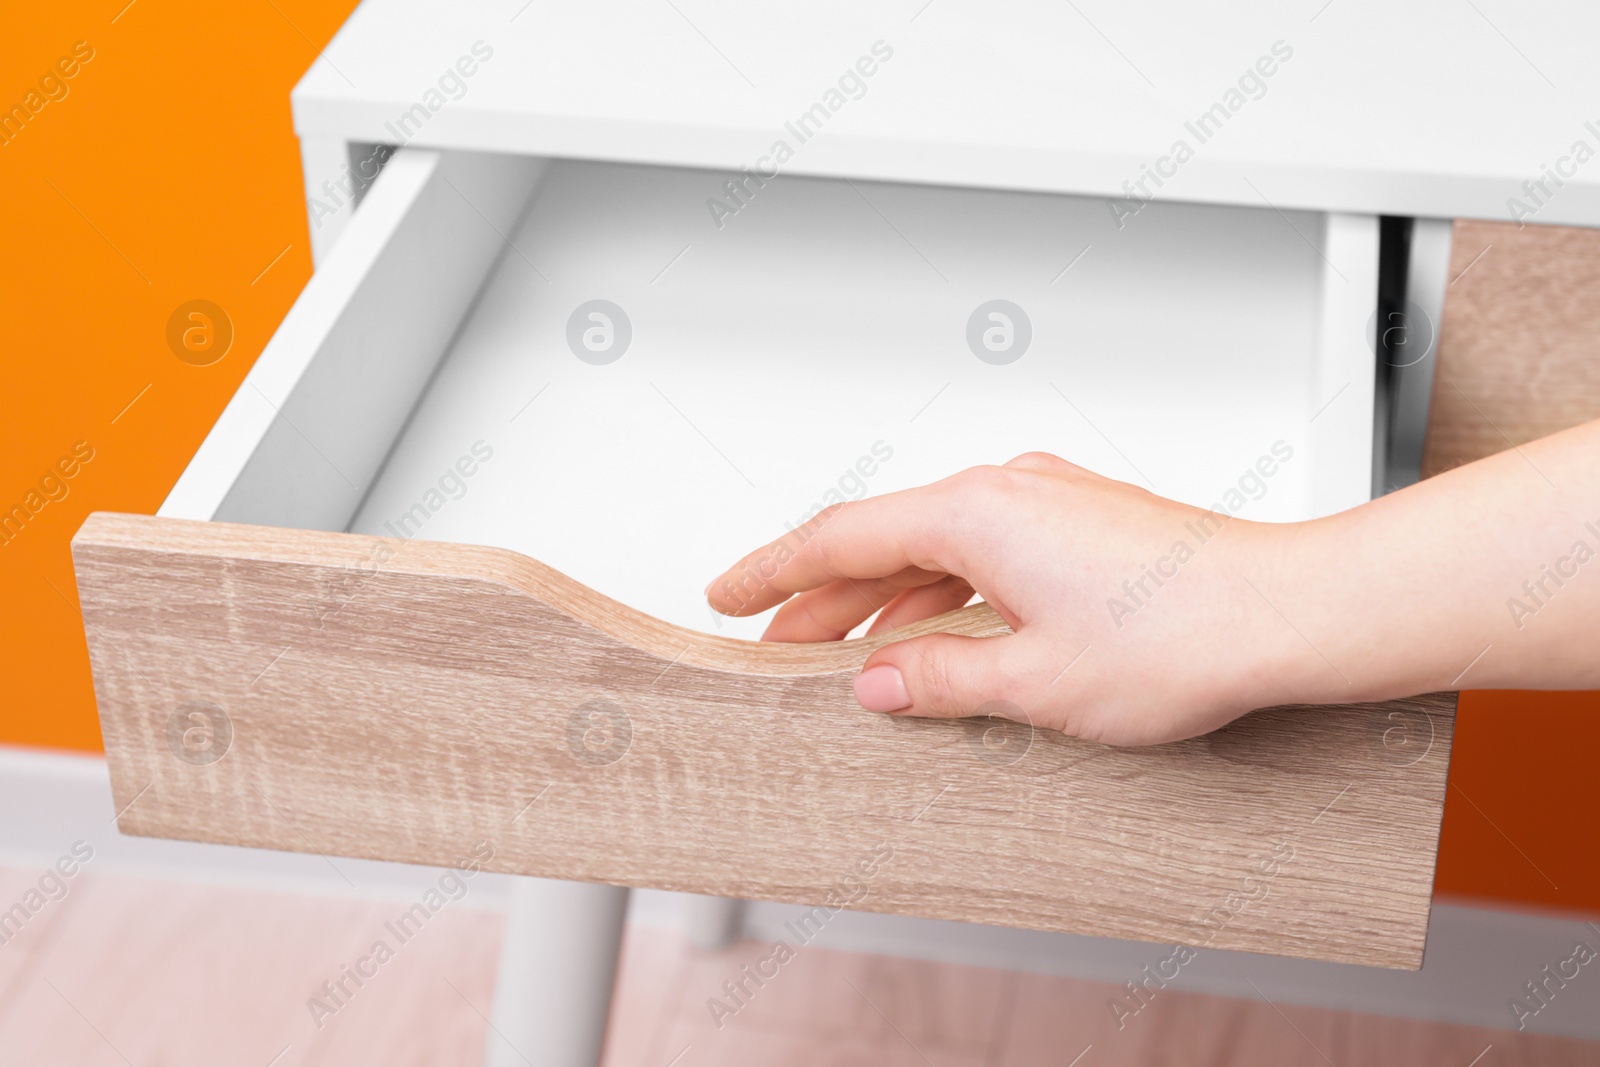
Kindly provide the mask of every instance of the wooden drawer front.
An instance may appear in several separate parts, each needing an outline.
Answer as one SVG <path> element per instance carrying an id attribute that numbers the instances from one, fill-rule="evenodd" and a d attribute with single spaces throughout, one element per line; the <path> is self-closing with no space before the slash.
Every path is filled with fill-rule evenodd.
<path id="1" fill-rule="evenodd" d="M 1455 702 L 1452 694 L 1380 705 L 1262 710 L 1202 739 L 1144 749 L 1114 749 L 998 721 L 900 719 L 863 713 L 850 696 L 850 679 L 879 639 L 830 645 L 772 646 L 710 638 L 647 619 L 525 558 L 497 549 L 99 514 L 73 544 L 106 742 L 123 832 L 443 865 L 490 844 L 490 870 L 1412 968 L 1421 966 Z M 943 627 L 978 636 L 1005 630 L 981 605 L 943 618 Z"/>

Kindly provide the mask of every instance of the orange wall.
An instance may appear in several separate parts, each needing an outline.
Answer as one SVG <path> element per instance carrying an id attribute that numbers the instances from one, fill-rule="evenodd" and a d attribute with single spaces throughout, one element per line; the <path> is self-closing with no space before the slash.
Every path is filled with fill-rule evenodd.
<path id="1" fill-rule="evenodd" d="M 82 40 L 94 54 L 0 153 L 0 202 L 5 203 L 5 243 L 0 258 L 0 509 L 19 503 L 82 441 L 94 456 L 49 490 L 56 495 L 0 554 L 1 742 L 98 751 L 100 742 L 67 545 L 89 510 L 154 511 L 310 275 L 307 224 L 287 94 L 353 7 L 352 0 L 220 4 L 181 0 L 100 0 L 90 5 L 27 5 L 8 15 L 0 67 L 0 105 L 16 104 Z M 1600 694 L 1530 695 L 1498 692 L 1464 698 L 1437 881 L 1442 894 L 1600 912 L 1600 849 L 1591 847 L 1600 815 L 1593 768 L 1600 753 Z M 194 366 L 175 357 L 166 340 L 167 321 L 177 306 L 200 298 L 222 306 L 236 330 L 231 350 L 212 366 Z"/>
<path id="2" fill-rule="evenodd" d="M 98 0 L 93 3 L 19 5 L 9 12 L 0 39 L 0 110 L 22 102 L 77 47 L 92 54 L 41 109 L 0 151 L 0 203 L 4 204 L 0 273 L 0 511 L 22 502 L 80 441 L 94 456 L 46 504 L 15 538 L 0 546 L 0 654 L 7 699 L 0 701 L 0 741 L 94 750 L 100 743 L 68 551 L 68 539 L 91 509 L 154 512 L 310 275 L 307 221 L 289 103 L 289 91 L 354 6 L 353 0 L 224 4 L 166 0 Z M 173 309 L 193 299 L 209 299 L 224 309 L 235 327 L 232 348 L 219 362 L 198 368 L 175 357 L 165 338 Z"/>

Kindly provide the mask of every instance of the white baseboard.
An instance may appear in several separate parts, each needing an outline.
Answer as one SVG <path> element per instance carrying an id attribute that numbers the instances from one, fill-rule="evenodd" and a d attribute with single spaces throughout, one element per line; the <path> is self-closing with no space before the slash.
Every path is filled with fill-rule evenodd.
<path id="1" fill-rule="evenodd" d="M 1596 921 L 1452 904 L 1434 904 L 1423 970 L 1406 972 L 1204 949 L 1170 987 L 1229 996 L 1255 997 L 1252 982 L 1275 1001 L 1514 1030 L 1511 999 L 1528 996 L 1525 985 L 1568 958 L 1579 941 L 1600 951 L 1600 917 Z M 441 870 L 390 863 L 123 836 L 116 829 L 107 772 L 103 758 L 0 747 L 0 866 L 44 868 L 82 839 L 95 848 L 87 869 L 97 873 L 209 882 L 314 895 L 413 900 L 436 882 Z M 811 945 L 1115 982 L 1130 981 L 1172 949 L 1152 944 L 843 911 L 829 919 Z M 1580 969 L 1526 1025 L 1528 1032 L 1600 1040 L 1600 962 L 1599 958 Z M 629 922 L 683 929 L 686 897 L 644 890 L 632 893 Z M 760 940 L 796 940 L 785 927 L 806 908 L 755 902 L 744 911 L 743 934 Z M 510 905 L 512 877 L 486 874 L 474 887 L 469 906 L 502 910 Z"/>
<path id="2" fill-rule="evenodd" d="M 107 767 L 102 757 L 0 746 L 0 865 L 24 869 L 49 866 L 79 839 L 93 847 L 94 857 L 84 868 L 91 873 L 232 885 L 310 895 L 413 901 L 435 885 L 443 869 L 384 862 L 130 836 L 118 832 Z M 510 898 L 511 876 L 486 874 L 474 879 L 472 891 L 461 905 L 503 910 Z"/>
<path id="3" fill-rule="evenodd" d="M 1168 988 L 1244 998 L 1259 997 L 1252 984 L 1276 1002 L 1511 1030 L 1518 1026 L 1509 1002 L 1516 996 L 1537 1007 L 1524 986 L 1569 958 L 1580 941 L 1600 953 L 1600 921 L 1436 902 L 1432 909 L 1424 967 L 1414 972 L 1274 957 L 1214 949 L 1201 950 Z M 808 944 L 831 948 L 1111 982 L 1121 985 L 1172 954 L 1172 946 L 906 917 L 844 911 L 828 919 Z M 1597 957 L 1563 985 L 1535 1015 L 1525 1019 L 1527 1032 L 1600 1041 L 1600 961 Z M 757 901 L 743 909 L 743 937 L 796 944 L 797 917 L 811 909 Z M 679 894 L 635 890 L 629 922 L 682 929 L 685 924 L 685 898 Z"/>

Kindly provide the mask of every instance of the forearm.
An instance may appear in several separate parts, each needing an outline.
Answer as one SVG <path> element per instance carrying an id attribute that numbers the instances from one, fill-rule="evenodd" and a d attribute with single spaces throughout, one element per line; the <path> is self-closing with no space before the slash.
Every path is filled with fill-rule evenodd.
<path id="1" fill-rule="evenodd" d="M 1334 517 L 1282 529 L 1268 558 L 1277 561 L 1259 587 L 1272 604 L 1262 615 L 1263 654 L 1271 663 L 1260 673 L 1274 702 L 1384 699 L 1425 691 L 1458 688 L 1600 688 L 1600 421 L 1470 464 Z"/>

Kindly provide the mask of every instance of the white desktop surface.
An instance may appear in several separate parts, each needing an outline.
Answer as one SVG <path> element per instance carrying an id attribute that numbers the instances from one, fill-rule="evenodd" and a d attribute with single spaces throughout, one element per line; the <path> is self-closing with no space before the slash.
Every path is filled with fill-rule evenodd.
<path id="1" fill-rule="evenodd" d="M 1162 199 L 1414 216 L 1508 218 L 1508 198 L 1523 198 L 1537 223 L 1600 225 L 1600 6 L 1575 2 L 1316 0 L 1224 4 L 906 0 L 892 4 L 828 1 L 775 5 L 716 0 L 496 0 L 479 3 L 365 0 L 293 92 L 297 131 L 304 137 L 738 169 L 786 138 L 796 152 L 783 172 L 1118 196 L 1182 138 L 1195 152 L 1155 194 Z M 802 145 L 783 126 L 813 105 L 879 40 L 894 52 L 848 100 Z M 1277 41 L 1294 53 L 1202 144 L 1187 125 L 1225 96 Z M 455 92 L 428 97 L 445 73 L 479 41 L 494 54 Z M 1535 205 L 1522 186 L 1558 164 L 1572 175 Z M 430 100 L 441 105 L 399 139 L 392 124 L 412 106 Z M 1581 139 L 1597 154 L 1583 163 L 1561 161 Z"/>

